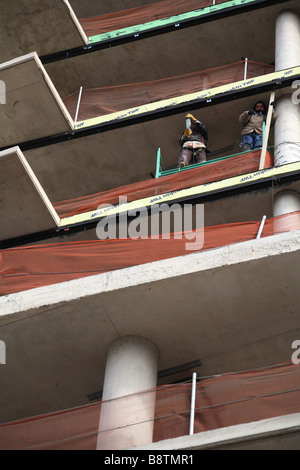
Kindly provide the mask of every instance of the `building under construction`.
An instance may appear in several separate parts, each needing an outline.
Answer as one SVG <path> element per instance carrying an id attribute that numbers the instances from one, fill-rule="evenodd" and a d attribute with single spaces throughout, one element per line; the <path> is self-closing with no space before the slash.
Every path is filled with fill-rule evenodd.
<path id="1" fill-rule="evenodd" d="M 298 0 L 140 0 L 35 0 L 0 0 L 1 13 L 0 26 L 0 212 L 2 222 L 0 232 L 0 449 L 189 451 L 205 449 L 300 449 L 300 289 L 300 6 Z M 185 116 L 191 116 L 207 125 L 206 161 L 178 166 L 180 150 L 178 140 L 188 125 Z M 244 149 L 240 115 L 260 101 L 266 105 L 260 146 Z"/>

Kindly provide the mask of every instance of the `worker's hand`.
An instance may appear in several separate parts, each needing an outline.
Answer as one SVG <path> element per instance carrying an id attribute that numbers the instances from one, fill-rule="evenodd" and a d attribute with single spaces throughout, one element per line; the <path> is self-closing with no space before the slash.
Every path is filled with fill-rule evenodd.
<path id="1" fill-rule="evenodd" d="M 184 137 L 187 138 L 192 134 L 192 133 L 191 129 L 187 128 L 186 128 L 184 133 Z"/>
<path id="2" fill-rule="evenodd" d="M 250 115 L 256 114 L 257 113 L 253 110 L 249 110 L 248 113 Z"/>
<path id="3" fill-rule="evenodd" d="M 189 114 L 186 115 L 186 118 L 188 118 L 192 120 L 192 121 L 196 121 L 196 118 L 195 120 L 194 116 L 189 113 Z"/>

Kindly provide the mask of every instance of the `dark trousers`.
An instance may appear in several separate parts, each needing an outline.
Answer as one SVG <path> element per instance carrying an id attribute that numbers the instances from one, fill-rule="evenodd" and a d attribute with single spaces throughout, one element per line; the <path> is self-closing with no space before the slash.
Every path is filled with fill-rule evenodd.
<path id="1" fill-rule="evenodd" d="M 179 157 L 178 161 L 178 165 L 183 162 L 186 166 L 195 163 L 201 163 L 207 160 L 206 155 L 206 150 L 201 148 L 196 149 L 182 148 Z"/>

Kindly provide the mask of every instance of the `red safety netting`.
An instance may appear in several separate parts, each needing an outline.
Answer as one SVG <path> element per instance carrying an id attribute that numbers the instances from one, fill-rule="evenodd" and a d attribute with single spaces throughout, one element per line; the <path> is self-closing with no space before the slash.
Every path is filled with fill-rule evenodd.
<path id="1" fill-rule="evenodd" d="M 58 412 L 0 425 L 0 449 L 5 450 L 27 449 L 48 450 L 96 450 L 98 441 L 98 448 L 111 450 L 132 447 L 144 438 L 141 432 L 150 430 L 142 427 L 152 424 L 153 442 L 188 435 L 189 429 L 191 402 L 191 381 L 181 384 L 167 385 L 138 394 Z M 287 363 L 255 370 L 232 373 L 206 378 L 198 378 L 196 386 L 194 433 L 212 430 L 291 414 L 300 412 L 300 367 L 291 363 Z M 109 419 L 104 426 L 99 424 L 103 419 L 103 406 L 110 408 Z M 146 414 L 151 417 L 148 423 L 139 419 Z M 112 425 L 112 416 L 116 418 L 116 426 Z M 144 443 L 150 443 L 151 438 Z"/>
<path id="2" fill-rule="evenodd" d="M 162 1 L 139 7 L 107 14 L 90 18 L 80 19 L 79 21 L 86 35 L 90 37 L 104 33 L 126 28 L 137 25 L 141 25 L 145 23 L 161 19 L 168 18 L 172 16 L 200 9 L 208 6 L 213 5 L 213 0 L 165 0 Z M 216 0 L 215 4 L 224 3 L 224 0 Z"/>
<path id="3" fill-rule="evenodd" d="M 192 187 L 252 172 L 259 169 L 261 150 L 256 150 L 245 154 L 244 153 L 225 159 L 212 162 L 193 169 L 143 181 L 82 197 L 67 200 L 54 203 L 53 205 L 60 218 L 63 218 L 82 213 L 96 210 L 98 206 L 106 204 L 113 205 L 119 203 L 119 198 L 126 197 L 128 202 Z M 267 151 L 265 161 L 265 168 L 273 167 L 273 158 Z"/>
<path id="4" fill-rule="evenodd" d="M 82 90 L 78 111 L 77 121 L 85 120 L 151 103 L 201 91 L 207 89 L 239 81 L 244 79 L 245 67 L 245 61 L 238 62 L 205 70 L 172 77 L 145 82 L 111 86 Z M 247 79 L 273 72 L 275 67 L 269 65 L 247 60 L 247 68 L 246 75 Z M 74 120 L 78 104 L 79 94 L 79 90 L 64 98 L 63 102 Z"/>
<path id="5" fill-rule="evenodd" d="M 0 295 L 6 295 L 12 293 L 71 280 L 160 260 L 167 259 L 231 244 L 256 238 L 261 221 L 250 221 L 251 222 L 225 224 L 208 227 L 194 231 L 178 232 L 165 237 L 161 235 L 157 238 L 152 236 L 137 238 L 96 240 L 76 242 L 56 243 L 13 248 L 0 251 Z M 300 229 L 300 212 L 296 212 L 267 220 L 264 226 L 262 237 L 293 230 Z"/>

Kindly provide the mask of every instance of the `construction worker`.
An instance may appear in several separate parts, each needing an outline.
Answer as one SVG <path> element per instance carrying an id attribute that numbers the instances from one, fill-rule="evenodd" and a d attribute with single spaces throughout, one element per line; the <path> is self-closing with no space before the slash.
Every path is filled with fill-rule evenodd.
<path id="1" fill-rule="evenodd" d="M 248 151 L 253 149 L 257 149 L 262 147 L 263 131 L 263 124 L 266 120 L 267 109 L 263 101 L 257 101 L 254 106 L 252 110 L 244 111 L 239 117 L 239 122 L 243 125 L 242 136 L 242 151 Z M 273 124 L 276 117 L 274 109 L 272 111 L 272 119 L 271 124 Z"/>
<path id="2" fill-rule="evenodd" d="M 191 114 L 187 114 L 185 118 L 186 120 L 186 125 L 184 133 L 180 137 L 178 142 L 181 147 L 178 163 L 179 168 L 184 167 L 192 163 L 200 163 L 206 161 L 206 146 L 208 138 L 208 131 L 207 126 L 198 120 Z"/>

